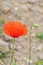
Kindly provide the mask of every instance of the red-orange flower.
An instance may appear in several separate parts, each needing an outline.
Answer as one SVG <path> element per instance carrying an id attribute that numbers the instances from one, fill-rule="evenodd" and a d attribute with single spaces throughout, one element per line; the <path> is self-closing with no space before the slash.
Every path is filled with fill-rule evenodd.
<path id="1" fill-rule="evenodd" d="M 6 34 L 15 38 L 21 36 L 23 36 L 27 34 L 27 29 L 26 25 L 21 23 L 22 22 L 17 21 L 11 22 L 13 21 L 9 21 L 5 24 L 4 29 L 4 31 Z"/>

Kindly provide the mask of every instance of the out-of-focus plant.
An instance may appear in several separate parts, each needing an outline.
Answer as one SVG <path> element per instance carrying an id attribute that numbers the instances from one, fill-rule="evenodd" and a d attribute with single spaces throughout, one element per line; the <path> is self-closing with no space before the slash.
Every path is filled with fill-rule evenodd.
<path id="1" fill-rule="evenodd" d="M 6 24 L 5 23 L 4 18 L 0 17 L 0 25 Z"/>
<path id="2" fill-rule="evenodd" d="M 8 57 L 7 56 L 7 54 L 2 52 L 0 52 L 0 59 Z"/>
<path id="3" fill-rule="evenodd" d="M 31 46 L 32 42 L 32 37 L 37 38 L 35 39 L 39 39 L 39 41 L 42 41 L 43 39 L 43 32 L 38 32 L 38 27 L 39 29 L 40 25 L 36 23 L 32 23 L 30 30 L 30 52 L 29 56 L 30 54 L 29 59 L 29 65 L 32 65 L 30 64 L 31 58 L 31 57 L 32 45 Z M 36 62 L 35 65 L 43 65 L 43 60 L 40 60 Z M 32 34 L 32 30 L 33 26 L 35 28 L 37 32 Z"/>
<path id="4" fill-rule="evenodd" d="M 9 54 L 13 53 L 12 52 L 12 48 L 11 50 L 5 52 L 1 51 L 0 52 L 0 59 L 7 58 Z"/>
<path id="5" fill-rule="evenodd" d="M 13 64 L 16 65 L 16 63 Z"/>
<path id="6" fill-rule="evenodd" d="M 39 60 L 35 62 L 35 65 L 43 65 L 43 60 Z"/>
<path id="7" fill-rule="evenodd" d="M 37 38 L 41 41 L 43 40 L 43 32 L 41 32 L 37 34 L 36 37 Z"/>
<path id="8" fill-rule="evenodd" d="M 12 50 L 12 54 L 11 58 L 10 65 L 13 65 L 14 58 L 14 50 L 15 38 L 17 38 L 21 36 L 25 36 L 27 33 L 27 26 L 26 25 L 21 23 L 22 22 L 16 21 L 9 21 L 5 24 L 4 29 L 5 34 L 6 34 L 14 38 L 14 40 Z M 14 64 L 15 65 L 16 65 L 16 63 Z"/>
<path id="9" fill-rule="evenodd" d="M 38 29 L 40 25 L 36 23 L 31 23 L 30 32 L 30 48 L 29 59 L 29 65 L 31 65 L 31 61 L 30 63 L 31 59 L 31 55 L 32 47 L 32 36 L 36 37 L 36 33 L 37 34 L 36 32 L 33 36 L 32 33 L 32 29 L 33 27 L 37 29 L 37 27 Z"/>

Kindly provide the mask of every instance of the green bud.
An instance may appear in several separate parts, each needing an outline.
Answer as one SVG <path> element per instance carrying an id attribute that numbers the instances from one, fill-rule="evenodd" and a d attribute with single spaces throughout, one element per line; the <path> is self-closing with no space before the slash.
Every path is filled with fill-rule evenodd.
<path id="1" fill-rule="evenodd" d="M 38 28 L 40 25 L 36 23 L 37 24 L 33 24 L 34 27 Z"/>

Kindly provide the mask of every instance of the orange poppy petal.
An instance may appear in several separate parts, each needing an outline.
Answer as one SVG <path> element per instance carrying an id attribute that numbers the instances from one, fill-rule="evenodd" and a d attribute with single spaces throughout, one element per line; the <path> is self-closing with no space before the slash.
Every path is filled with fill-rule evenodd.
<path id="1" fill-rule="evenodd" d="M 22 31 L 22 35 L 26 35 L 27 33 L 27 28 L 25 24 L 24 23 Z"/>
<path id="2" fill-rule="evenodd" d="M 14 24 L 14 28 L 18 29 L 18 28 L 22 27 L 22 23 L 18 21 L 14 21 L 13 24 Z"/>
<path id="3" fill-rule="evenodd" d="M 25 24 L 24 26 L 21 22 L 17 21 L 11 22 L 13 21 L 9 21 L 5 24 L 4 28 L 4 32 L 9 35 L 15 38 L 16 37 L 22 36 L 27 34 L 27 28 Z"/>
<path id="4" fill-rule="evenodd" d="M 23 26 L 21 22 L 17 21 L 14 21 L 13 24 L 14 28 L 13 26 L 13 30 L 12 34 L 15 38 L 16 35 L 16 37 L 21 35 L 21 31 L 22 27 Z"/>
<path id="5" fill-rule="evenodd" d="M 8 21 L 5 25 L 4 27 L 4 31 L 6 34 L 11 35 L 12 33 L 13 28 L 12 21 Z"/>

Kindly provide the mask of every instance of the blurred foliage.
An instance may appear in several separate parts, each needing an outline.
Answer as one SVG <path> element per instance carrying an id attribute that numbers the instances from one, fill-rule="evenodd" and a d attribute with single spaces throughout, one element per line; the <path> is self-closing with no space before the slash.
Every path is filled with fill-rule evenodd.
<path id="1" fill-rule="evenodd" d="M 2 52 L 0 52 L 0 59 L 8 57 L 7 56 L 7 54 Z"/>
<path id="2" fill-rule="evenodd" d="M 39 60 L 37 61 L 36 61 L 35 65 L 43 65 L 43 60 Z"/>
<path id="3" fill-rule="evenodd" d="M 43 40 L 43 32 L 40 33 L 36 35 L 38 36 L 36 36 L 39 40 Z"/>
<path id="4" fill-rule="evenodd" d="M 16 63 L 13 64 L 16 65 Z"/>
<path id="5" fill-rule="evenodd" d="M 0 18 L 0 25 L 5 24 L 5 22 L 3 18 L 1 16 Z"/>
<path id="6" fill-rule="evenodd" d="M 8 54 L 12 53 L 12 50 L 10 50 L 6 52 L 0 51 L 0 59 L 5 58 L 9 57 L 8 56 Z"/>
<path id="7" fill-rule="evenodd" d="M 0 34 L 2 34 L 2 31 L 0 31 Z"/>

